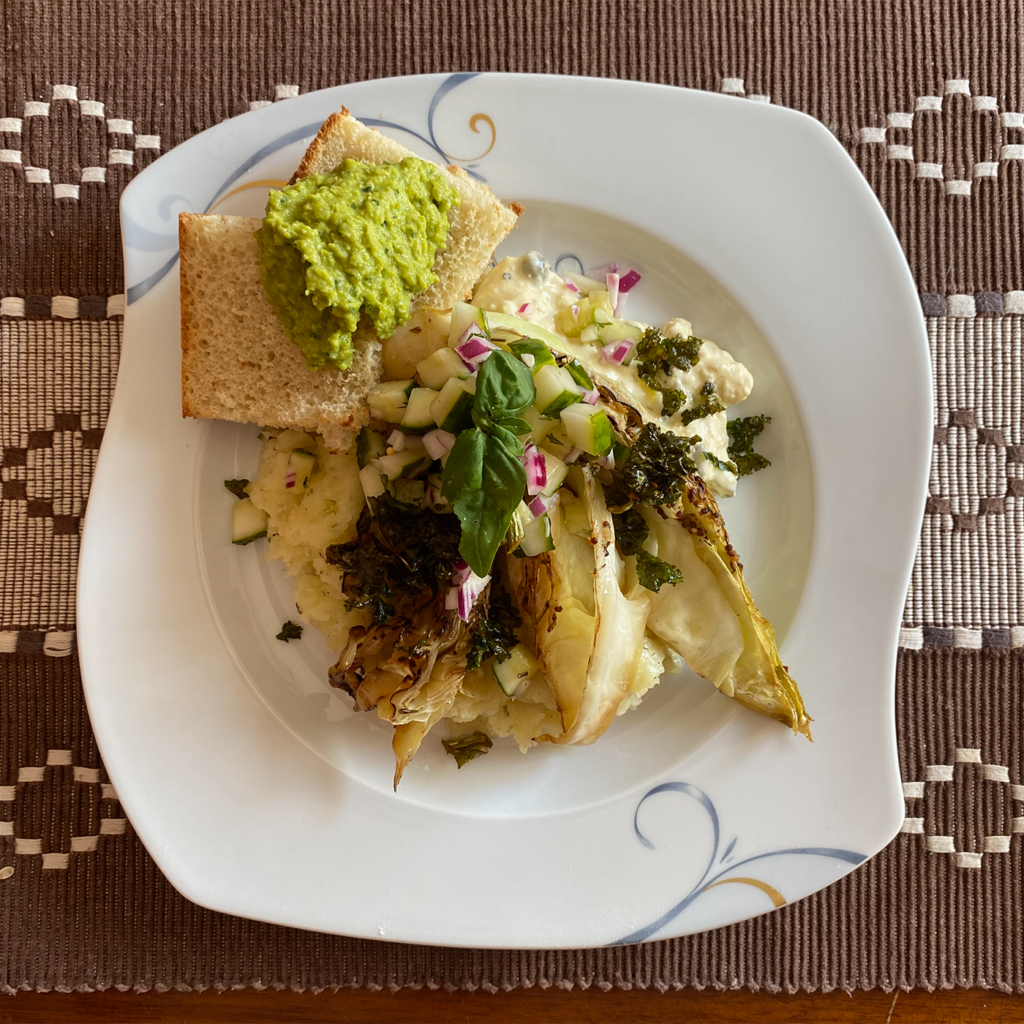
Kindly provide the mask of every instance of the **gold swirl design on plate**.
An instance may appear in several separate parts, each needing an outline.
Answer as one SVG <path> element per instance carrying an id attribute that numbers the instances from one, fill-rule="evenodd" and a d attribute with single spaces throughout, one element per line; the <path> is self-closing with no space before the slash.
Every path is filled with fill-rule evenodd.
<path id="1" fill-rule="evenodd" d="M 749 885 L 762 891 L 770 897 L 776 909 L 786 904 L 786 898 L 769 884 L 756 879 L 745 877 L 736 877 L 721 880 L 710 884 L 701 891 L 706 891 L 711 888 L 731 883 L 737 883 Z"/>
<path id="2" fill-rule="evenodd" d="M 479 156 L 461 157 L 448 155 L 449 160 L 464 162 L 483 159 L 489 154 L 496 142 L 496 128 L 491 117 L 485 113 L 479 112 L 472 115 L 469 120 L 469 126 L 473 132 L 479 134 L 481 130 L 477 125 L 482 121 L 490 128 L 491 136 L 490 144 Z"/>
<path id="3" fill-rule="evenodd" d="M 272 179 L 262 179 L 249 182 L 236 188 L 222 196 L 213 205 L 208 212 L 212 213 L 216 208 L 229 198 L 239 193 L 252 188 L 268 187 L 274 189 L 281 189 L 288 183 L 284 180 Z"/>

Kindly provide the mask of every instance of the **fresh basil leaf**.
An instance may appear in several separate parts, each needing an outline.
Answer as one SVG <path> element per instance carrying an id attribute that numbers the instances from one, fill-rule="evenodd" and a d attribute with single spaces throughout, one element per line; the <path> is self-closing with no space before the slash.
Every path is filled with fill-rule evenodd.
<path id="1" fill-rule="evenodd" d="M 507 532 L 512 515 L 522 499 L 526 484 L 525 470 L 518 458 L 499 440 L 485 435 L 478 431 L 461 434 L 446 464 L 441 493 L 450 501 L 462 527 L 459 552 L 477 575 L 483 576 L 489 574 L 496 553 Z M 475 434 L 474 440 L 466 442 L 465 455 L 461 455 L 453 472 L 449 474 L 459 443 L 466 434 Z"/>
<path id="2" fill-rule="evenodd" d="M 533 404 L 536 393 L 531 372 L 520 360 L 502 350 L 495 350 L 482 364 L 478 373 L 473 412 L 498 424 L 505 419 L 518 416 Z"/>
<path id="3" fill-rule="evenodd" d="M 478 429 L 471 428 L 459 434 L 446 462 L 443 472 L 441 494 L 450 502 L 454 503 L 464 492 L 481 488 L 483 478 L 483 463 L 486 446 L 486 435 Z"/>

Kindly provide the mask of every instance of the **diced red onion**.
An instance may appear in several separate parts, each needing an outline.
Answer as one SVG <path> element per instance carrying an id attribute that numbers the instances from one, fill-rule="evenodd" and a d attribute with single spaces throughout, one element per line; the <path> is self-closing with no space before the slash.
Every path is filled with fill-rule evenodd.
<path id="1" fill-rule="evenodd" d="M 576 293 L 579 293 L 579 288 L 571 281 L 566 280 L 563 285 L 568 289 Z"/>
<path id="2" fill-rule="evenodd" d="M 466 327 L 461 335 L 457 344 L 462 344 L 473 338 L 482 338 L 486 340 L 486 334 L 478 323 L 473 322 Z"/>
<path id="3" fill-rule="evenodd" d="M 404 434 L 404 445 L 406 449 L 413 448 L 420 448 L 424 447 L 422 436 L 414 434 Z"/>
<path id="4" fill-rule="evenodd" d="M 596 460 L 597 464 L 602 468 L 611 470 L 615 468 L 615 459 L 613 453 L 608 453 L 608 454 Z"/>
<path id="5" fill-rule="evenodd" d="M 528 507 L 531 513 L 535 518 L 547 512 L 550 507 L 555 503 L 555 497 L 546 497 L 542 495 L 538 495 L 529 502 Z"/>
<path id="6" fill-rule="evenodd" d="M 422 444 L 431 459 L 439 459 L 454 446 L 456 438 L 455 434 L 439 429 L 428 431 L 422 438 Z"/>
<path id="7" fill-rule="evenodd" d="M 628 297 L 627 293 L 622 292 L 620 283 L 619 293 L 617 302 L 613 310 L 613 314 L 621 318 L 624 317 L 625 307 Z"/>
<path id="8" fill-rule="evenodd" d="M 476 370 L 482 362 L 487 359 L 496 346 L 480 335 L 472 337 L 456 346 L 456 351 L 469 369 Z"/>
<path id="9" fill-rule="evenodd" d="M 528 315 L 531 309 L 531 302 L 524 302 L 519 308 L 517 312 L 520 315 Z"/>
<path id="10" fill-rule="evenodd" d="M 598 390 L 594 389 L 593 390 L 585 391 L 582 397 L 584 402 L 591 405 L 596 405 L 600 397 Z"/>
<path id="11" fill-rule="evenodd" d="M 467 579 L 471 571 L 467 562 L 460 558 L 455 564 L 453 568 L 453 584 L 460 585 Z"/>
<path id="12" fill-rule="evenodd" d="M 396 429 L 389 435 L 387 443 L 396 453 L 404 450 L 406 446 L 404 433 L 400 430 Z"/>
<path id="13" fill-rule="evenodd" d="M 579 311 L 579 306 L 578 306 L 574 304 L 570 307 L 572 312 L 574 316 L 578 315 Z"/>
<path id="14" fill-rule="evenodd" d="M 474 604 L 483 592 L 490 580 L 491 576 L 478 577 L 471 569 L 468 576 L 458 589 L 458 615 L 464 621 L 468 621 Z"/>
<path id="15" fill-rule="evenodd" d="M 536 359 L 531 353 L 523 353 L 519 356 L 521 360 L 528 368 L 532 369 L 535 367 Z"/>
<path id="16" fill-rule="evenodd" d="M 527 486 L 527 494 L 536 495 L 547 485 L 547 475 L 546 462 L 544 456 L 533 444 L 526 446 L 522 460 L 526 472 Z"/>
<path id="17" fill-rule="evenodd" d="M 446 610 L 458 610 L 459 602 L 460 587 L 453 586 L 446 594 L 445 605 Z"/>
<path id="18" fill-rule="evenodd" d="M 621 341 L 610 343 L 602 347 L 602 355 L 607 361 L 621 365 L 632 351 L 635 346 L 635 342 L 631 340 L 625 339 Z"/>
<path id="19" fill-rule="evenodd" d="M 562 457 L 562 461 L 567 464 L 574 463 L 583 453 L 582 449 L 575 447 L 573 447 L 568 454 Z"/>
<path id="20" fill-rule="evenodd" d="M 621 275 L 619 283 L 619 290 L 620 294 L 628 293 L 632 288 L 642 280 L 642 275 L 634 269 L 630 269 L 625 274 Z"/>
<path id="21" fill-rule="evenodd" d="M 606 285 L 611 301 L 613 312 L 617 309 L 619 300 L 620 282 L 619 274 L 611 272 L 606 275 Z"/>
<path id="22" fill-rule="evenodd" d="M 617 273 L 619 269 L 619 265 L 615 263 L 609 263 L 609 264 L 591 269 L 587 271 L 586 276 L 596 280 L 600 280 L 605 277 L 608 273 Z"/>
<path id="23" fill-rule="evenodd" d="M 297 479 L 297 475 L 296 470 L 292 469 L 287 471 L 285 479 L 285 489 L 291 489 L 295 487 Z"/>

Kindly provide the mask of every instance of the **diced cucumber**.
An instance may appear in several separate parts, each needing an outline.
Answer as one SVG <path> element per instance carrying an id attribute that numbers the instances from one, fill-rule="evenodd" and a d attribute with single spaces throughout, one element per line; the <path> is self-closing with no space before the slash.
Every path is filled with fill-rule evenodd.
<path id="1" fill-rule="evenodd" d="M 492 671 L 498 684 L 507 696 L 512 697 L 529 683 L 532 677 L 536 675 L 540 667 L 537 660 L 527 646 L 520 643 L 510 650 L 509 657 L 500 662 L 496 661 L 492 662 Z"/>
<path id="2" fill-rule="evenodd" d="M 609 293 L 604 288 L 589 294 L 572 305 L 564 307 L 555 314 L 555 328 L 567 337 L 580 337 L 585 328 L 596 323 L 596 316 L 601 315 L 603 321 L 611 318 L 613 310 Z"/>
<path id="3" fill-rule="evenodd" d="M 612 323 L 599 327 L 599 342 L 602 346 L 624 340 L 639 341 L 643 334 L 642 329 L 624 321 L 612 319 Z"/>
<path id="4" fill-rule="evenodd" d="M 546 497 L 554 495 L 567 477 L 569 467 L 560 459 L 541 448 L 540 452 L 545 461 L 547 483 L 540 493 Z"/>
<path id="5" fill-rule="evenodd" d="M 563 339 L 544 328 L 511 314 L 499 313 L 487 311 L 486 316 L 490 330 L 541 341 L 557 350 L 563 343 Z"/>
<path id="6" fill-rule="evenodd" d="M 599 332 L 597 324 L 590 324 L 582 329 L 580 333 L 580 341 L 591 344 L 597 343 L 599 336 Z"/>
<path id="7" fill-rule="evenodd" d="M 546 512 L 528 522 L 524 527 L 523 538 L 520 545 L 520 549 L 524 555 L 531 557 L 554 549 L 551 520 Z"/>
<path id="8" fill-rule="evenodd" d="M 400 423 L 403 417 L 409 395 L 415 386 L 415 380 L 400 380 L 383 382 L 375 386 L 370 392 L 367 399 L 371 417 L 390 423 Z"/>
<path id="9" fill-rule="evenodd" d="M 428 468 L 432 461 L 422 447 L 408 449 L 388 455 L 383 456 L 375 461 L 376 467 L 388 482 L 413 476 L 418 472 Z"/>
<path id="10" fill-rule="evenodd" d="M 250 498 L 245 498 L 236 501 L 232 507 L 232 544 L 246 545 L 260 537 L 266 536 L 268 518 L 267 513 L 256 507 Z"/>
<path id="11" fill-rule="evenodd" d="M 472 327 L 477 328 L 477 333 L 489 338 L 486 318 L 483 310 L 475 306 L 462 302 L 457 302 L 453 304 L 448 342 L 449 347 L 454 348 L 465 340 L 464 334 Z"/>
<path id="12" fill-rule="evenodd" d="M 372 459 L 378 458 L 386 453 L 386 442 L 383 436 L 367 427 L 363 427 L 357 438 L 356 450 L 358 467 L 362 469 L 371 463 Z"/>
<path id="13" fill-rule="evenodd" d="M 530 368 L 534 375 L 545 365 L 555 364 L 555 359 L 549 347 L 542 342 L 531 338 L 509 342 L 509 349 L 522 360 L 524 355 L 532 357 L 532 366 L 528 360 L 523 360 Z"/>
<path id="14" fill-rule="evenodd" d="M 610 319 L 614 310 L 610 294 L 606 289 L 600 289 L 589 294 L 587 298 L 594 312 L 591 318 L 591 322 L 597 322 L 597 311 L 600 310 L 606 313 Z"/>
<path id="15" fill-rule="evenodd" d="M 440 393 L 428 388 L 414 388 L 410 393 L 405 411 L 400 424 L 401 432 L 408 434 L 423 434 L 435 428 L 435 423 L 431 413 L 432 402 Z"/>
<path id="16" fill-rule="evenodd" d="M 565 368 L 576 383 L 585 390 L 589 391 L 594 389 L 594 384 L 590 376 L 580 362 L 576 359 L 572 359 L 565 364 Z"/>
<path id="17" fill-rule="evenodd" d="M 315 455 L 303 449 L 295 449 L 290 454 L 286 472 L 286 484 L 292 473 L 295 473 L 293 488 L 300 491 L 305 489 L 315 466 Z"/>
<path id="18" fill-rule="evenodd" d="M 455 377 L 463 379 L 469 376 L 471 372 L 458 354 L 451 348 L 445 347 L 436 351 L 416 365 L 416 373 L 424 387 L 439 391 L 450 378 Z"/>
<path id="19" fill-rule="evenodd" d="M 376 465 L 369 464 L 359 470 L 359 477 L 365 498 L 379 497 L 386 489 L 386 483 Z"/>
<path id="20" fill-rule="evenodd" d="M 567 369 L 553 365 L 545 365 L 535 376 L 534 381 L 536 389 L 535 407 L 540 411 L 541 415 L 550 419 L 558 416 L 563 409 L 581 401 L 582 392 Z"/>
<path id="21" fill-rule="evenodd" d="M 425 483 L 421 480 L 410 480 L 400 479 L 394 483 L 395 496 L 398 501 L 409 504 L 423 505 L 425 497 Z"/>
<path id="22" fill-rule="evenodd" d="M 577 447 L 594 456 L 603 456 L 612 450 L 614 435 L 611 424 L 604 410 L 598 406 L 583 403 L 563 409 L 559 415 L 569 440 Z"/>
<path id="23" fill-rule="evenodd" d="M 429 414 L 438 427 L 453 434 L 457 434 L 472 425 L 471 415 L 475 390 L 475 382 L 465 381 L 455 378 L 450 378 L 430 404 Z"/>
<path id="24" fill-rule="evenodd" d="M 599 328 L 611 324 L 613 319 L 609 312 L 599 306 L 594 309 L 594 325 Z"/>

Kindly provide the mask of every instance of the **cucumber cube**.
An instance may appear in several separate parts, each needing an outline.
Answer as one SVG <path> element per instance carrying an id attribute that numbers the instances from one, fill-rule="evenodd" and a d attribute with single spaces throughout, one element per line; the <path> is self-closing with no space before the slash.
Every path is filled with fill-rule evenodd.
<path id="1" fill-rule="evenodd" d="M 563 426 L 569 439 L 577 447 L 589 454 L 600 457 L 610 453 L 614 440 L 614 433 L 610 422 L 604 410 L 599 407 L 583 403 L 563 409 L 560 414 Z"/>
<path id="2" fill-rule="evenodd" d="M 544 365 L 535 376 L 536 397 L 534 404 L 542 416 L 550 419 L 558 416 L 563 409 L 575 403 L 579 403 L 582 398 L 582 390 L 576 383 L 567 369 L 553 365 Z"/>
<path id="3" fill-rule="evenodd" d="M 457 353 L 451 347 L 437 350 L 425 359 L 416 364 L 417 375 L 424 387 L 439 391 L 450 378 L 455 377 L 462 379 L 467 378 L 471 372 Z"/>

